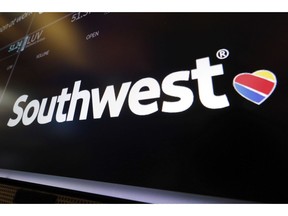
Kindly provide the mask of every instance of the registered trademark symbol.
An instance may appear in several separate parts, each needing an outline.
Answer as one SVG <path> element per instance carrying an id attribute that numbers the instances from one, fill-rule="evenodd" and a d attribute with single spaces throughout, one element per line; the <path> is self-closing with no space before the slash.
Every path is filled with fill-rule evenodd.
<path id="1" fill-rule="evenodd" d="M 226 59 L 229 55 L 229 51 L 226 49 L 221 49 L 217 51 L 216 55 L 218 59 Z"/>

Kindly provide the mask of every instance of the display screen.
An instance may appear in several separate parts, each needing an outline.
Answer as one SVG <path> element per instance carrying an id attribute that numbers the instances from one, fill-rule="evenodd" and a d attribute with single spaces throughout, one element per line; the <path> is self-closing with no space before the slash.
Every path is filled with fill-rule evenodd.
<path id="1" fill-rule="evenodd" d="M 149 188 L 259 202 L 288 202 L 288 126 L 288 63 L 287 59 L 288 41 L 288 13 L 271 13 L 76 13 L 0 13 L 0 169 L 19 171 Z"/>

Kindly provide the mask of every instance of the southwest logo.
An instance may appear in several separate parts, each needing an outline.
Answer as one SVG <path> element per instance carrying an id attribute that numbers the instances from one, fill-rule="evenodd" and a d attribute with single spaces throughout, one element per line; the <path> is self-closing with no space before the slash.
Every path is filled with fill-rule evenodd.
<path id="1" fill-rule="evenodd" d="M 277 82 L 276 76 L 271 72 L 267 70 L 259 70 L 253 73 L 243 73 L 239 74 L 235 77 L 233 81 L 233 85 L 235 89 L 241 96 L 250 101 L 258 105 L 259 105 L 265 101 L 273 92 L 276 86 Z"/>
<path id="2" fill-rule="evenodd" d="M 27 126 L 36 121 L 40 124 L 45 124 L 49 123 L 54 119 L 59 123 L 73 121 L 75 117 L 76 107 L 80 105 L 80 111 L 79 120 L 87 120 L 89 108 L 92 115 L 93 119 L 101 119 L 107 106 L 111 119 L 119 116 L 126 100 L 129 110 L 136 115 L 143 116 L 151 115 L 156 112 L 171 113 L 179 113 L 185 111 L 191 107 L 194 101 L 194 93 L 189 87 L 179 84 L 179 81 L 184 82 L 197 81 L 199 98 L 203 106 L 209 109 L 222 109 L 230 106 L 226 93 L 221 93 L 215 94 L 213 82 L 213 77 L 224 75 L 223 64 L 211 65 L 209 57 L 196 59 L 196 68 L 189 70 L 185 70 L 173 72 L 167 75 L 160 82 L 152 77 L 146 77 L 134 82 L 128 81 L 122 83 L 117 94 L 114 85 L 106 86 L 105 90 L 101 90 L 104 93 L 100 94 L 99 88 L 87 89 L 81 87 L 82 80 L 75 81 L 73 89 L 63 88 L 60 94 L 52 96 L 49 100 L 47 96 L 41 100 L 35 99 L 31 100 L 27 94 L 22 95 L 18 97 L 14 104 L 13 109 L 14 116 L 8 120 L 7 126 L 14 127 L 22 121 L 23 125 Z M 253 73 L 246 73 L 238 74 L 233 80 L 233 85 L 235 89 L 241 96 L 250 101 L 259 105 L 265 101 L 272 93 L 276 86 L 276 78 L 274 74 L 267 70 L 259 70 Z M 170 97 L 161 99 L 162 93 Z M 67 111 L 63 108 L 67 106 L 69 107 Z M 177 98 L 177 100 L 169 99 L 171 98 Z"/>

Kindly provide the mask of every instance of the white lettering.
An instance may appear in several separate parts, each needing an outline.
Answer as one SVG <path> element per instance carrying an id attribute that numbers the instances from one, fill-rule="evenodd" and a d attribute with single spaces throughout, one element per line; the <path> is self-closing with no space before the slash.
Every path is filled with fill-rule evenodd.
<path id="1" fill-rule="evenodd" d="M 56 121 L 60 123 L 66 121 L 66 115 L 68 114 L 63 113 L 65 104 L 65 102 L 69 101 L 71 97 L 71 94 L 66 93 L 68 92 L 68 88 L 65 88 L 64 90 L 63 88 L 60 96 L 58 96 L 58 101 L 57 99 L 58 105 L 58 106 L 56 114 Z"/>
<path id="2" fill-rule="evenodd" d="M 57 100 L 57 96 L 53 96 L 55 97 L 52 97 L 48 112 L 46 116 L 44 116 L 44 113 L 47 102 L 48 99 L 46 98 L 42 99 L 42 100 L 39 111 L 38 115 L 37 120 L 39 124 L 46 124 L 52 121 L 52 119 L 56 104 Z"/>
<path id="3" fill-rule="evenodd" d="M 16 101 L 13 107 L 13 111 L 16 115 L 16 119 L 10 118 L 7 124 L 10 127 L 14 127 L 22 120 L 23 125 L 28 126 L 37 118 L 38 124 L 46 124 L 52 121 L 56 106 L 58 104 L 55 116 L 56 121 L 60 123 L 67 121 L 73 121 L 78 103 L 80 110 L 79 120 L 86 120 L 87 118 L 91 99 L 93 118 L 99 120 L 102 116 L 106 107 L 108 107 L 111 118 L 119 116 L 125 101 L 128 95 L 128 106 L 132 113 L 141 116 L 149 115 L 159 111 L 158 105 L 161 91 L 169 97 L 175 98 L 173 101 L 163 100 L 161 112 L 168 113 L 175 113 L 182 112 L 190 108 L 194 101 L 194 95 L 191 89 L 185 86 L 181 85 L 181 82 L 186 82 L 190 80 L 190 70 L 180 71 L 169 74 L 163 79 L 161 86 L 154 78 L 148 77 L 139 80 L 130 88 L 132 82 L 128 82 L 122 83 L 121 87 L 117 96 L 113 85 L 107 86 L 101 98 L 99 88 L 88 90 L 80 90 L 82 80 L 75 81 L 73 88 L 72 93 L 68 93 L 68 88 L 63 88 L 59 96 L 52 96 L 49 109 L 46 109 L 48 98 L 42 99 L 41 106 L 38 100 L 33 100 L 24 108 L 20 107 L 20 103 L 26 103 L 29 95 L 22 95 Z M 197 80 L 198 84 L 199 97 L 202 104 L 209 109 L 218 109 L 230 106 L 226 94 L 215 96 L 212 77 L 224 74 L 222 64 L 210 66 L 209 57 L 196 60 L 196 69 L 191 70 L 191 80 Z"/>
<path id="4" fill-rule="evenodd" d="M 144 100 L 160 98 L 160 88 L 159 84 L 156 79 L 150 78 L 145 78 L 140 80 L 134 84 L 130 91 L 128 102 L 130 110 L 135 114 L 138 115 L 148 115 L 158 111 L 158 106 L 156 101 L 153 102 L 149 104 L 142 104 L 138 101 Z M 140 90 L 146 87 L 149 90 L 144 90 Z"/>
<path id="5" fill-rule="evenodd" d="M 181 86 L 174 85 L 175 82 L 180 81 L 189 81 L 190 71 L 179 71 L 181 72 L 176 72 L 172 73 L 165 77 L 162 83 L 162 91 L 167 95 L 179 98 L 179 100 L 175 102 L 173 102 L 163 101 L 162 112 L 173 113 L 181 112 L 187 110 L 192 104 L 194 100 L 194 96 L 192 91 L 189 88 Z"/>
<path id="6" fill-rule="evenodd" d="M 93 115 L 94 119 L 100 119 L 107 103 L 109 108 L 110 113 L 110 117 L 118 117 L 122 108 L 123 104 L 125 100 L 131 84 L 131 82 L 127 82 L 122 84 L 120 91 L 118 95 L 118 96 L 117 100 L 115 94 L 114 86 L 110 86 L 106 87 L 105 91 L 101 100 L 100 99 L 99 89 L 98 88 L 94 89 L 91 90 L 92 96 Z"/>
<path id="7" fill-rule="evenodd" d="M 42 30 L 38 32 L 37 32 L 34 34 L 30 36 L 29 37 L 27 42 L 27 46 L 39 40 L 43 32 L 43 30 Z"/>
<path id="8" fill-rule="evenodd" d="M 198 79 L 198 87 L 200 100 L 205 107 L 212 109 L 216 109 L 223 108 L 229 106 L 229 102 L 226 96 L 226 95 L 215 96 L 214 93 L 213 83 L 212 80 L 212 76 L 216 76 L 224 74 L 222 64 L 218 65 L 210 66 L 210 62 L 208 57 L 196 60 L 196 69 L 192 70 L 192 80 Z"/>
<path id="9" fill-rule="evenodd" d="M 13 107 L 13 112 L 17 115 L 16 119 L 14 119 L 10 118 L 7 124 L 7 126 L 12 127 L 16 126 L 21 120 L 23 113 L 23 109 L 18 105 L 22 102 L 26 102 L 27 98 L 28 100 L 28 95 L 23 95 L 19 97 L 16 101 Z"/>
<path id="10" fill-rule="evenodd" d="M 25 126 L 30 125 L 37 117 L 40 105 L 39 101 L 37 100 L 32 100 L 26 107 L 23 113 L 22 122 Z M 32 114 L 29 118 L 29 114 L 30 110 L 33 110 Z"/>
<path id="11" fill-rule="evenodd" d="M 75 82 L 72 94 L 72 96 L 69 108 L 67 119 L 67 121 L 73 121 L 74 116 L 77 103 L 77 102 L 80 98 L 82 101 L 82 105 L 81 109 L 80 116 L 79 120 L 86 120 L 89 106 L 90 98 L 90 92 L 87 90 L 78 91 L 80 90 L 81 81 L 76 81 L 78 82 Z"/>

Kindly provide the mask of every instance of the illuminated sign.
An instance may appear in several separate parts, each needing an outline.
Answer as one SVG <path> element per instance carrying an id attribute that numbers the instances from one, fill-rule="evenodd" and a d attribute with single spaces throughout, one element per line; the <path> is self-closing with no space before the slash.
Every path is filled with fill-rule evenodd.
<path id="1" fill-rule="evenodd" d="M 29 96 L 25 95 L 20 96 L 16 101 L 12 110 L 18 116 L 14 119 L 10 118 L 7 125 L 10 127 L 16 126 L 21 120 L 24 125 L 29 125 L 37 118 L 38 124 L 45 124 L 51 122 L 57 102 L 58 106 L 56 113 L 56 122 L 73 121 L 77 102 L 82 99 L 82 104 L 80 116 L 79 120 L 86 120 L 90 101 L 92 101 L 93 113 L 94 119 L 100 119 L 107 103 L 110 111 L 110 117 L 118 117 L 121 111 L 124 102 L 130 89 L 128 100 L 129 108 L 134 114 L 142 116 L 151 114 L 159 110 L 159 106 L 156 101 L 144 105 L 139 101 L 160 98 L 161 89 L 167 95 L 180 99 L 175 102 L 167 101 L 163 101 L 161 112 L 172 113 L 182 112 L 186 110 L 193 104 L 194 96 L 191 90 L 183 86 L 176 85 L 175 82 L 184 81 L 189 81 L 190 72 L 192 76 L 192 80 L 198 80 L 199 96 L 201 101 L 204 106 L 210 109 L 219 109 L 229 106 L 229 102 L 225 94 L 218 96 L 214 95 L 214 89 L 212 79 L 213 76 L 224 75 L 222 65 L 218 65 L 210 66 L 209 58 L 196 59 L 197 68 L 190 71 L 181 71 L 172 73 L 166 76 L 162 82 L 161 87 L 157 80 L 150 77 L 139 80 L 130 88 L 131 82 L 122 83 L 118 96 L 116 97 L 113 85 L 107 87 L 101 100 L 98 87 L 91 90 L 91 94 L 88 90 L 80 90 L 81 81 L 75 81 L 72 93 L 68 93 L 68 88 L 62 89 L 61 95 L 52 97 L 47 116 L 43 115 L 47 105 L 47 98 L 42 99 L 41 105 L 38 100 L 33 100 L 27 104 L 24 110 L 20 107 L 20 103 L 26 103 Z M 67 114 L 62 112 L 65 104 L 70 101 L 69 110 Z M 148 88 L 148 90 L 142 91 L 143 88 Z M 29 114 L 32 109 L 32 114 Z"/>
<path id="2" fill-rule="evenodd" d="M 288 192 L 286 171 L 288 166 L 287 151 L 288 68 L 286 31 L 288 23 L 287 14 L 171 13 L 78 13 L 31 13 L 3 14 L 0 32 L 0 138 L 0 170 L 10 170 L 86 180 L 188 193 L 268 202 L 278 197 L 280 190 L 283 195 L 280 200 L 284 203 Z"/>
<path id="3" fill-rule="evenodd" d="M 14 119 L 10 118 L 7 124 L 10 128 L 16 126 L 21 120 L 24 125 L 30 125 L 37 118 L 38 124 L 46 124 L 52 121 L 56 105 L 58 106 L 55 117 L 57 122 L 73 121 L 77 103 L 80 99 L 82 103 L 79 120 L 86 120 L 89 106 L 91 100 L 94 119 L 100 119 L 107 104 L 110 112 L 110 117 L 118 117 L 121 111 L 124 102 L 129 94 L 128 99 L 129 108 L 134 114 L 142 116 L 151 114 L 159 111 L 159 104 L 155 101 L 145 104 L 141 104 L 141 101 L 159 98 L 162 90 L 166 95 L 178 98 L 178 100 L 173 102 L 169 101 L 163 101 L 161 111 L 168 113 L 174 113 L 186 111 L 193 104 L 194 96 L 193 92 L 188 88 L 174 83 L 181 81 L 189 81 L 190 71 L 176 71 L 168 75 L 163 80 L 161 86 L 157 80 L 150 77 L 144 78 L 138 81 L 131 87 L 131 82 L 124 82 L 121 86 L 118 96 L 115 95 L 115 88 L 113 85 L 106 87 L 104 94 L 100 98 L 99 88 L 92 89 L 91 92 L 87 90 L 80 90 L 81 80 L 75 82 L 72 93 L 68 93 L 68 88 L 64 88 L 59 96 L 55 96 L 51 98 L 47 115 L 43 115 L 46 109 L 48 98 L 42 99 L 41 103 L 37 100 L 30 101 L 23 110 L 20 105 L 27 102 L 29 95 L 21 95 L 16 101 L 13 108 L 14 113 L 18 116 Z M 191 80 L 198 80 L 199 97 L 201 102 L 206 108 L 213 109 L 221 109 L 229 106 L 229 102 L 226 95 L 215 95 L 212 77 L 224 74 L 222 64 L 210 66 L 210 62 L 208 57 L 196 60 L 197 69 L 191 70 Z M 265 70 L 261 70 L 250 74 L 247 73 L 239 74 L 234 78 L 233 83 L 236 90 L 243 97 L 259 105 L 267 99 L 272 93 L 276 86 L 276 77 L 272 72 Z M 63 113 L 64 104 L 70 101 L 68 113 Z M 143 92 L 142 88 L 149 88 Z"/>

